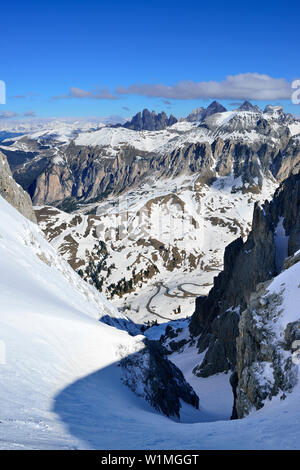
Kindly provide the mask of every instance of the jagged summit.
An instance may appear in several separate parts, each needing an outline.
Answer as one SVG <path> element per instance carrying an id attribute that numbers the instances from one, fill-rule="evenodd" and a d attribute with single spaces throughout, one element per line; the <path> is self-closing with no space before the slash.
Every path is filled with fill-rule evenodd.
<path id="1" fill-rule="evenodd" d="M 261 109 L 256 105 L 252 105 L 249 101 L 246 100 L 241 106 L 236 109 L 239 111 L 249 111 L 261 113 Z"/>
<path id="2" fill-rule="evenodd" d="M 130 129 L 139 131 L 142 130 L 154 131 L 155 130 L 161 130 L 176 123 L 177 119 L 172 115 L 168 118 L 167 114 L 164 111 L 160 113 L 156 114 L 155 111 L 150 112 L 148 109 L 144 109 L 142 112 L 138 112 L 131 120 L 126 122 L 123 127 Z"/>
<path id="3" fill-rule="evenodd" d="M 186 120 L 190 122 L 199 121 L 205 120 L 208 117 L 214 114 L 219 113 L 226 112 L 227 110 L 225 107 L 216 101 L 213 101 L 207 108 L 199 107 L 201 108 L 196 108 L 187 116 Z"/>
<path id="4" fill-rule="evenodd" d="M 200 121 L 204 121 L 208 117 L 218 113 L 222 113 L 227 112 L 227 109 L 221 104 L 217 101 L 213 101 L 207 108 L 199 107 L 201 108 L 196 108 L 187 116 L 186 120 L 190 122 Z M 237 109 L 237 111 L 248 111 L 258 113 L 262 113 L 262 111 L 257 105 L 253 105 L 246 99 Z M 274 112 L 276 107 L 268 106 L 270 107 L 266 107 L 265 112 L 269 113 L 269 114 Z"/>
<path id="5" fill-rule="evenodd" d="M 214 101 L 207 107 L 206 112 L 206 116 L 204 117 L 207 117 L 214 114 L 219 113 L 226 112 L 227 110 L 225 107 L 216 101 Z"/>

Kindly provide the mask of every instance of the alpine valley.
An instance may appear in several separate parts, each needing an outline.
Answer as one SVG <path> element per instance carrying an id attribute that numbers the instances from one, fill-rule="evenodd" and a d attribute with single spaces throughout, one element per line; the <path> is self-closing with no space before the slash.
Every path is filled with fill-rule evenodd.
<path id="1" fill-rule="evenodd" d="M 0 283 L 1 334 L 0 338 L 1 388 L 0 448 L 29 449 L 292 449 L 299 448 L 300 434 L 299 354 L 300 326 L 300 121 L 279 106 L 268 105 L 263 110 L 247 101 L 230 112 L 215 100 L 206 108 L 197 108 L 184 119 L 144 110 L 124 122 L 105 123 L 95 120 L 52 120 L 2 121 L 0 131 L 0 245 L 2 264 Z"/>

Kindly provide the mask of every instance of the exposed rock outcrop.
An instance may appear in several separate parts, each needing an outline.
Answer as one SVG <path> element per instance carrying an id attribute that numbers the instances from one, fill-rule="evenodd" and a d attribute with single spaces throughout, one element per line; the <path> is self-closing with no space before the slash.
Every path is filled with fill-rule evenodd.
<path id="1" fill-rule="evenodd" d="M 146 399 L 154 408 L 168 416 L 180 417 L 181 400 L 182 400 L 198 409 L 199 407 L 199 398 L 193 390 L 191 386 L 186 382 L 181 371 L 171 362 L 166 357 L 167 353 L 158 341 L 145 340 L 137 345 L 137 352 L 126 356 L 121 360 L 120 364 L 122 368 L 122 381 L 133 391 L 138 395 Z"/>
<path id="2" fill-rule="evenodd" d="M 27 218 L 32 221 L 36 223 L 36 218 L 32 207 L 32 203 L 29 194 L 23 190 L 21 186 L 17 184 L 13 178 L 6 156 L 0 152 L 0 195 L 5 199 L 13 206 L 22 214 Z"/>

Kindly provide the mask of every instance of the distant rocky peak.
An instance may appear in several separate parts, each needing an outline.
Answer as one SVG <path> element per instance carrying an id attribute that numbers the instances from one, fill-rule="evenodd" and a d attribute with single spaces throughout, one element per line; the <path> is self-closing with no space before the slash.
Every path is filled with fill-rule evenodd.
<path id="1" fill-rule="evenodd" d="M 174 124 L 177 122 L 177 119 L 172 115 L 168 118 L 167 114 L 163 111 L 157 114 L 154 110 L 151 113 L 148 109 L 144 109 L 142 112 L 138 112 L 131 120 L 125 123 L 123 127 L 130 129 L 139 131 L 144 130 L 152 131 L 165 129 L 165 128 Z"/>
<path id="2" fill-rule="evenodd" d="M 239 111 L 249 111 L 261 113 L 261 109 L 256 105 L 252 105 L 249 101 L 246 100 L 239 108 L 236 109 Z"/>
<path id="3" fill-rule="evenodd" d="M 214 101 L 207 107 L 206 112 L 206 116 L 204 117 L 207 117 L 214 114 L 219 113 L 226 112 L 227 110 L 225 107 L 218 102 L 216 101 Z"/>
<path id="4" fill-rule="evenodd" d="M 196 108 L 188 115 L 186 119 L 190 122 L 201 121 L 205 120 L 208 117 L 214 114 L 219 113 L 226 112 L 227 110 L 226 108 L 216 101 L 213 101 L 207 108 L 199 107 L 201 108 Z"/>

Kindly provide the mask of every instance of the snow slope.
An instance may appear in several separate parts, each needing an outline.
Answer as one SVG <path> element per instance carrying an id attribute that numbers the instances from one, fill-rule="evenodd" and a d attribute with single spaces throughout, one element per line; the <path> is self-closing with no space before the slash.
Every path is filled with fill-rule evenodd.
<path id="1" fill-rule="evenodd" d="M 120 343 L 130 346 L 134 340 L 124 331 L 118 330 L 98 321 L 102 317 L 112 317 L 111 321 L 118 325 L 118 317 L 122 317 L 94 288 L 83 282 L 44 239 L 36 225 L 28 221 L 0 197 L 1 226 L 0 231 L 1 272 L 0 277 L 0 327 L 1 354 L 0 358 L 1 384 L 1 402 L 0 445 L 5 448 L 48 447 L 50 438 L 53 447 L 64 433 L 63 427 L 51 411 L 53 404 L 53 397 L 69 384 L 84 375 L 89 374 L 116 361 L 118 348 Z M 126 321 L 125 316 L 121 320 Z"/>
<path id="2" fill-rule="evenodd" d="M 135 351 L 136 342 L 142 337 L 132 337 L 125 332 L 98 321 L 103 315 L 118 316 L 116 312 L 94 288 L 84 283 L 56 253 L 44 239 L 36 226 L 25 219 L 0 197 L 1 226 L 0 231 L 0 254 L 2 263 L 0 275 L 0 318 L 1 326 L 0 369 L 1 377 L 0 398 L 1 404 L 0 445 L 1 449 L 63 449 L 86 448 L 123 449 L 134 448 L 155 449 L 299 448 L 300 395 L 298 388 L 283 401 L 275 399 L 258 412 L 243 420 L 233 421 L 202 422 L 205 415 L 204 402 L 201 410 L 201 386 L 197 387 L 200 397 L 200 411 L 185 412 L 185 422 L 175 422 L 157 413 L 120 383 L 120 369 L 118 363 L 121 351 Z M 213 395 L 218 402 L 222 380 L 210 385 L 210 406 Z M 300 262 L 292 268 L 293 280 L 299 278 Z M 296 308 L 297 303 L 287 302 L 286 308 Z"/>

